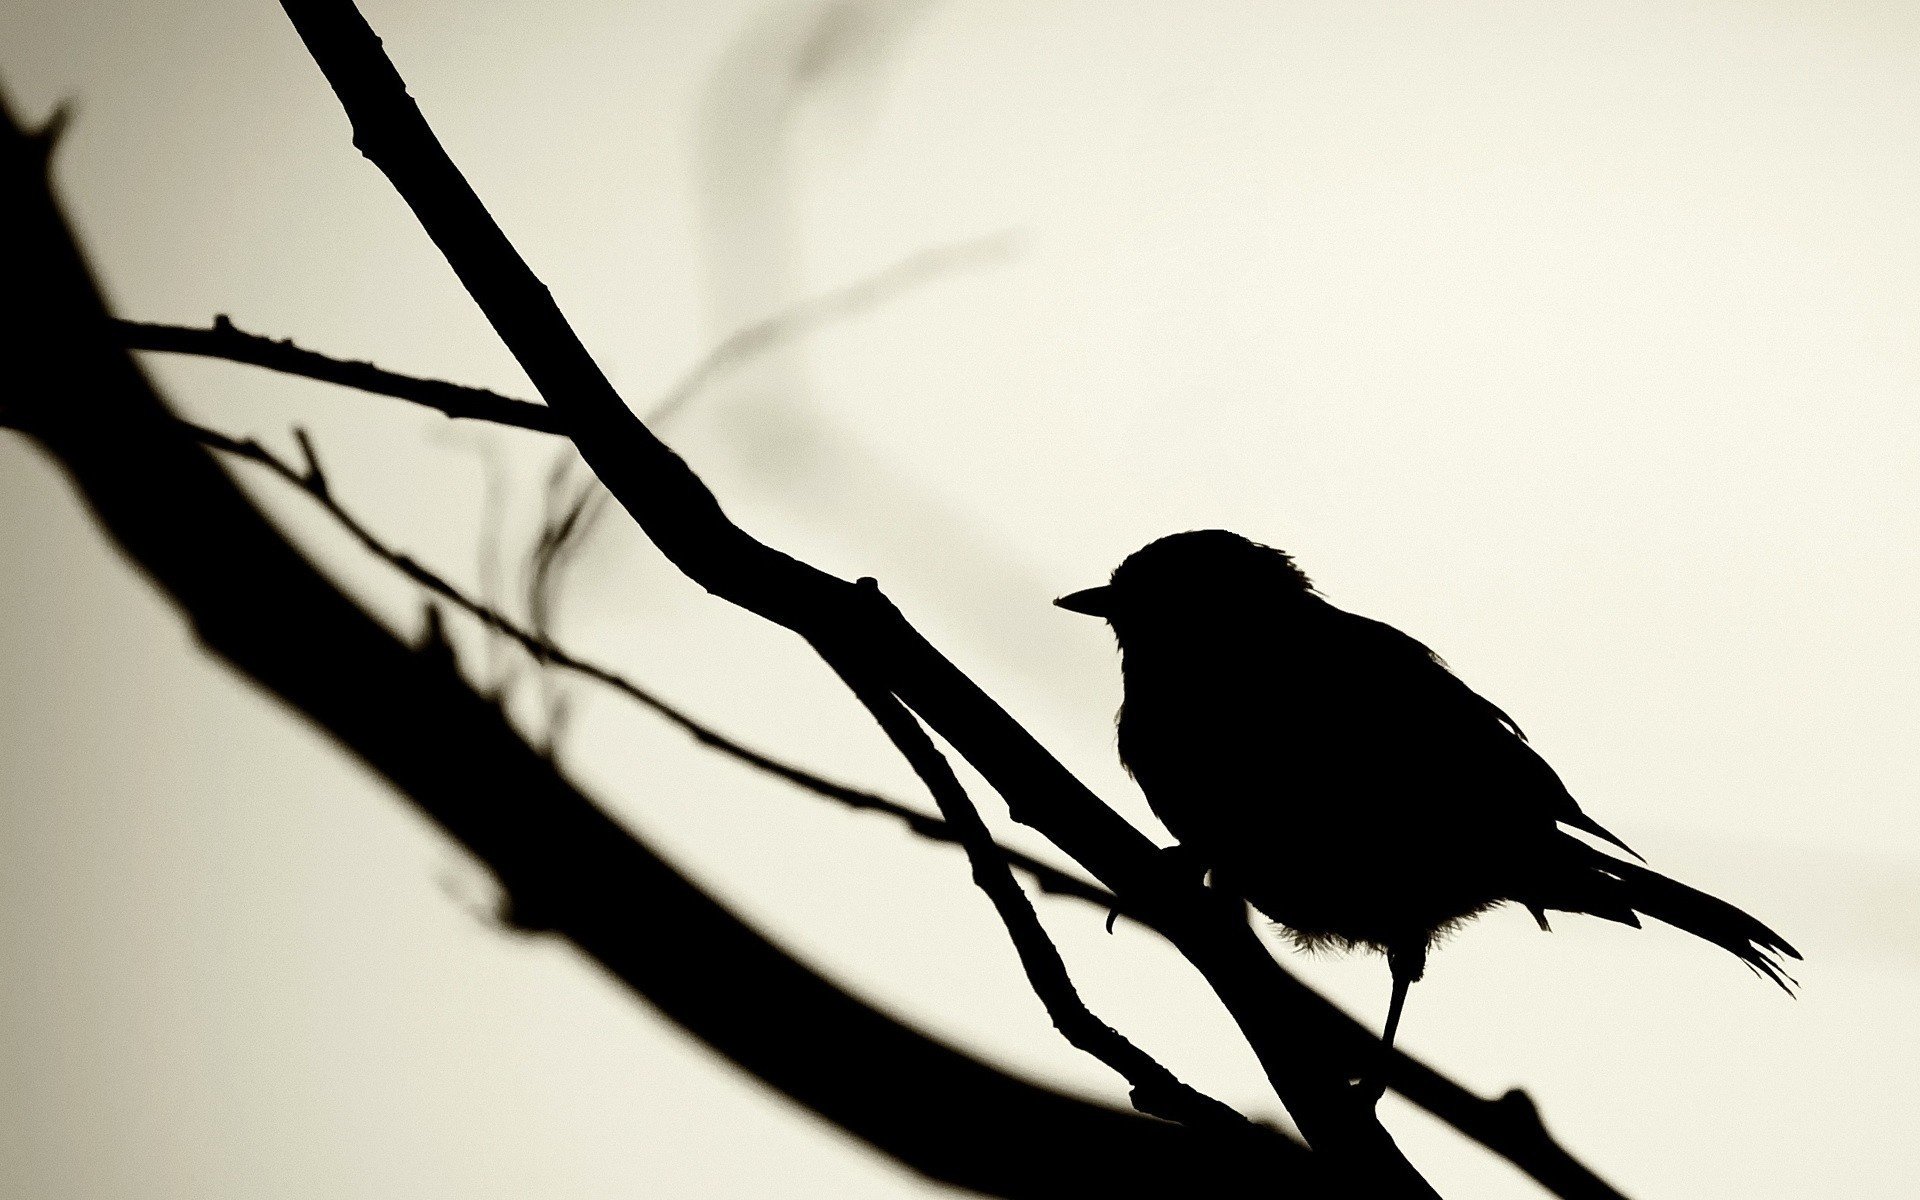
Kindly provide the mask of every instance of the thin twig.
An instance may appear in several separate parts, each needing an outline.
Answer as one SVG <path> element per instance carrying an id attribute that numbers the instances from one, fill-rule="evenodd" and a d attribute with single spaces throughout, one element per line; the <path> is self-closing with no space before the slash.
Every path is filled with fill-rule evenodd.
<path id="1" fill-rule="evenodd" d="M 201 443 L 259 465 L 306 492 L 365 549 L 432 593 L 522 647 L 533 659 L 598 682 L 663 717 L 701 744 L 809 792 L 856 810 L 875 811 L 896 819 L 917 836 L 943 844 L 960 845 L 960 838 L 944 820 L 880 795 L 845 785 L 757 751 L 711 728 L 614 671 L 578 657 L 474 599 L 406 554 L 395 550 L 370 531 L 329 492 L 317 493 L 308 484 L 307 473 L 252 439 L 241 440 L 182 421 L 181 425 Z M 1410 1100 L 1516 1164 L 1555 1193 L 1570 1200 L 1625 1200 L 1555 1141 L 1529 1097 L 1517 1088 L 1491 1100 L 1471 1093 L 1421 1061 L 1396 1048 L 1386 1074 L 1393 1086 Z M 1002 845 L 998 851 L 1046 892 L 1073 897 L 1156 928 L 1154 914 L 1141 912 L 1100 886 Z M 1353 1045 L 1375 1045 L 1372 1033 L 1324 998 L 1307 992 L 1314 1018 Z"/>
<path id="2" fill-rule="evenodd" d="M 350 0 L 282 0 L 283 9 L 338 98 L 353 129 L 354 144 L 388 178 L 545 400 L 561 413 L 584 459 L 663 554 L 690 579 L 721 597 L 817 643 L 863 645 L 882 674 L 880 682 L 970 762 L 1003 797 L 1013 818 L 1038 829 L 1116 893 L 1151 908 L 1163 933 L 1208 981 L 1236 1022 L 1301 1131 L 1356 1187 L 1386 1198 L 1436 1196 L 1347 1081 L 1362 1051 L 1319 1006 L 1331 1007 L 1282 968 L 1244 921 L 1232 919 L 1198 882 L 1171 880 L 1148 839 L 1103 802 L 877 594 L 780 552 L 733 523 L 699 476 L 639 420 L 607 379 L 544 285 L 512 244 L 439 142 L 374 32 Z"/>
<path id="3" fill-rule="evenodd" d="M 831 322 L 869 310 L 905 288 L 962 267 L 975 266 L 1009 257 L 1018 244 L 1012 230 L 987 237 L 921 250 L 868 277 L 804 301 L 780 313 L 737 330 L 717 344 L 647 412 L 645 420 L 653 428 L 672 418 L 695 396 L 742 363 L 776 345 Z"/>
<path id="4" fill-rule="evenodd" d="M 0 197 L 15 318 L 0 325 L 0 348 L 11 368 L 6 414 L 65 475 L 109 539 L 186 621 L 207 650 L 350 752 L 499 878 L 517 919 L 569 941 L 628 990 L 745 1071 L 911 1170 L 958 1188 L 1009 1197 L 1103 1194 L 1271 1196 L 1276 1179 L 1317 1197 L 1311 1155 L 1281 1134 L 1231 1139 L 1125 1113 L 1013 1077 L 861 1002 L 742 922 L 614 820 L 517 735 L 495 702 L 475 692 L 438 646 L 410 646 L 324 577 L 183 433 L 129 357 L 103 334 L 106 313 L 44 183 L 39 147 L 17 129 L 0 93 Z"/>
<path id="5" fill-rule="evenodd" d="M 1063 960 L 1010 871 L 1015 862 L 1030 873 L 1049 877 L 1049 890 L 1080 892 L 1083 898 L 1117 907 L 1119 902 L 1104 890 L 998 846 L 949 766 L 912 714 L 893 696 L 873 686 L 862 673 L 828 658 L 927 786 L 945 820 L 934 818 L 887 799 L 840 785 L 771 758 L 720 735 L 613 672 L 578 659 L 471 597 L 411 557 L 387 546 L 334 498 L 313 442 L 303 428 L 294 430 L 305 464 L 298 467 L 252 439 L 238 439 L 183 420 L 179 424 L 202 444 L 264 467 L 306 493 L 372 554 L 394 566 L 411 580 L 518 644 L 537 661 L 568 669 L 602 682 L 662 715 L 708 745 L 824 796 L 896 815 L 921 836 L 960 845 L 968 855 L 974 878 L 1001 915 L 1031 985 L 1066 1040 L 1107 1064 L 1130 1083 L 1133 1103 L 1144 1113 L 1187 1124 L 1243 1130 L 1252 1124 L 1236 1110 L 1190 1087 L 1088 1009 L 1073 984 Z"/>
<path id="6" fill-rule="evenodd" d="M 413 402 L 439 411 L 451 418 L 477 420 L 544 433 L 565 435 L 562 419 L 546 405 L 505 396 L 486 389 L 392 371 L 365 361 L 343 359 L 300 347 L 291 339 L 277 339 L 240 330 L 226 314 L 217 314 L 208 328 L 114 318 L 110 324 L 122 344 L 132 349 L 221 359 Z M 862 279 L 800 302 L 790 309 L 734 331 L 702 356 L 660 399 L 649 414 L 649 422 L 662 422 L 682 409 L 701 392 L 760 352 L 826 324 L 867 311 L 901 290 L 952 271 L 1006 258 L 1017 244 L 1011 231 L 918 251 Z"/>
<path id="7" fill-rule="evenodd" d="M 111 324 L 123 344 L 131 348 L 215 358 L 246 364 L 404 400 L 438 410 L 450 418 L 478 420 L 547 433 L 564 433 L 563 422 L 556 412 L 544 405 L 500 395 L 489 390 L 384 370 L 368 362 L 339 359 L 297 346 L 291 339 L 276 339 L 241 331 L 222 313 L 205 329 L 113 319 Z"/>
<path id="8" fill-rule="evenodd" d="M 1130 1082 L 1132 1100 L 1140 1111 L 1185 1124 L 1242 1129 L 1250 1123 L 1234 1109 L 1190 1087 L 1089 1009 L 1073 983 L 1064 962 L 972 802 L 947 762 L 918 720 L 896 697 L 875 683 L 870 672 L 855 664 L 854 654 L 815 646 L 851 689 L 926 786 L 967 855 L 975 883 L 989 897 L 1009 934 L 1028 980 L 1056 1027 L 1069 1043 L 1098 1059 Z"/>
<path id="9" fill-rule="evenodd" d="M 554 613 L 565 568 L 605 512 L 610 496 L 591 473 L 567 495 L 578 455 L 569 444 L 561 449 L 547 475 L 542 527 L 526 563 L 524 591 L 530 630 L 543 639 L 552 637 Z"/>

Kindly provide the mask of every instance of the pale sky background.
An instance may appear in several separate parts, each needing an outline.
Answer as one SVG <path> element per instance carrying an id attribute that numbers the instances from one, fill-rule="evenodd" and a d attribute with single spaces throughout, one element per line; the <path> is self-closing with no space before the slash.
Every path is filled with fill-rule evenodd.
<path id="1" fill-rule="evenodd" d="M 1633 1197 L 1909 1197 L 1920 1184 L 1920 816 L 1912 732 L 1919 709 L 1920 7 L 1899 2 L 1243 3 L 379 3 L 365 8 L 448 146 L 635 406 L 645 408 L 728 332 L 925 250 L 995 237 L 1001 247 L 802 340 L 703 395 L 664 429 L 748 528 L 834 572 L 877 575 L 920 625 L 1115 805 L 1162 837 L 1111 756 L 1118 667 L 1103 628 L 1047 606 L 1158 534 L 1217 524 L 1293 550 L 1334 601 L 1414 632 L 1523 723 L 1593 813 L 1669 872 L 1751 909 L 1808 953 L 1797 1003 L 1684 934 L 1563 917 L 1546 937 L 1519 911 L 1489 915 L 1442 950 L 1410 1001 L 1404 1043 L 1484 1093 L 1524 1084 L 1567 1144 Z M 939 1192 L 717 1061 L 558 944 L 507 938 L 482 919 L 480 874 L 355 763 L 199 653 L 179 621 L 101 542 L 54 471 L 0 435 L 0 1063 L 0 1191 L 67 1198 L 892 1197 Z M 11 0 L 0 20 L 0 78 L 27 115 L 76 101 L 57 181 L 122 314 L 202 325 L 214 314 L 327 351 L 523 394 L 527 386 L 384 180 L 351 150 L 344 118 L 274 3 Z M 766 930 L 880 1004 L 1028 1075 L 1121 1103 L 1118 1081 L 1055 1037 L 962 858 L 749 773 L 584 687 L 564 757 L 603 800 Z M 293 422 L 312 429 L 339 495 L 393 541 L 478 588 L 490 474 L 516 562 L 558 443 L 227 364 L 152 360 L 169 396 L 198 419 L 287 447 Z M 594 540 L 562 608 L 562 636 L 727 729 L 835 775 L 921 797 L 864 718 L 797 641 L 702 595 L 616 520 Z M 1263 1116 L 1279 1110 L 1215 1003 L 1152 938 L 1053 900 L 1042 907 L 1093 1007 L 1198 1085 Z M 1531 1183 L 1395 1099 L 1384 1119 L 1447 1196 L 1538 1196 Z M 411 628 L 415 599 L 281 488 L 247 476 L 355 592 Z M 1289 964 L 1372 1023 L 1386 1006 L 1382 961 L 1289 956 Z M 468 639 L 477 675 L 515 663 Z"/>

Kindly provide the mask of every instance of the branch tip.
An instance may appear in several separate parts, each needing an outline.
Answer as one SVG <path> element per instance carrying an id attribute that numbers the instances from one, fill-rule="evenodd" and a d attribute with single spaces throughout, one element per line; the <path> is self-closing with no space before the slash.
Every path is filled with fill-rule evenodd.
<path id="1" fill-rule="evenodd" d="M 451 645 L 446 632 L 443 615 L 439 604 L 428 602 L 423 605 L 423 623 L 421 636 L 415 647 L 421 654 L 451 654 Z"/>
<path id="2" fill-rule="evenodd" d="M 1523 1089 L 1516 1087 L 1505 1092 L 1495 1103 L 1512 1114 L 1515 1119 L 1525 1120 L 1532 1125 L 1543 1129 L 1544 1125 L 1537 1106 L 1529 1094 Z"/>
<path id="3" fill-rule="evenodd" d="M 329 494 L 328 483 L 314 444 L 304 427 L 296 426 L 293 430 L 293 435 L 301 451 L 305 463 L 304 484 L 318 495 L 324 497 Z"/>

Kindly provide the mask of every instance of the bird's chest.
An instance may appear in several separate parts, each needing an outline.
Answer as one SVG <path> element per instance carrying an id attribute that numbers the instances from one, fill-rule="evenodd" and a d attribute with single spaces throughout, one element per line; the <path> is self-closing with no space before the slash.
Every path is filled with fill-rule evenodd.
<path id="1" fill-rule="evenodd" d="M 1343 686 L 1311 651 L 1279 646 L 1235 653 L 1173 655 L 1128 661 L 1125 700 L 1119 723 L 1119 752 L 1160 819 L 1184 842 L 1214 842 L 1264 833 L 1269 825 L 1300 820 L 1305 814 L 1287 811 L 1304 786 L 1322 790 L 1361 752 L 1352 742 L 1352 725 L 1340 714 L 1352 706 Z"/>
<path id="2" fill-rule="evenodd" d="M 1430 737 L 1408 718 L 1393 689 L 1330 645 L 1305 636 L 1180 655 L 1129 657 L 1119 733 L 1119 751 L 1158 817 L 1180 840 L 1234 854 L 1255 846 L 1261 854 L 1364 843 L 1377 847 L 1394 840 L 1417 841 L 1435 832 L 1431 799 L 1438 784 Z"/>

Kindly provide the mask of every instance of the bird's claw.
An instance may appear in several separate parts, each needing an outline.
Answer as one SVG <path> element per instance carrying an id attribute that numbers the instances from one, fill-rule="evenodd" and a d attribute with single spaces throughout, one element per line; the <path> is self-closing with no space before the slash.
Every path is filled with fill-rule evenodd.
<path id="1" fill-rule="evenodd" d="M 1153 873 L 1158 879 L 1149 878 L 1150 884 L 1159 889 L 1181 888 L 1194 884 L 1204 885 L 1211 867 L 1192 847 L 1177 844 L 1167 847 L 1156 848 L 1153 854 Z M 1122 910 L 1115 906 L 1108 909 L 1104 926 L 1107 933 L 1111 935 Z"/>
<path id="2" fill-rule="evenodd" d="M 1211 866 L 1193 847 L 1178 843 L 1155 850 L 1155 857 L 1158 867 L 1169 880 L 1177 884 L 1204 883 Z"/>
<path id="3" fill-rule="evenodd" d="M 1348 1083 L 1355 1097 L 1371 1107 L 1377 1106 L 1384 1095 L 1386 1087 L 1384 1078 L 1375 1077 L 1369 1078 L 1349 1078 Z"/>

